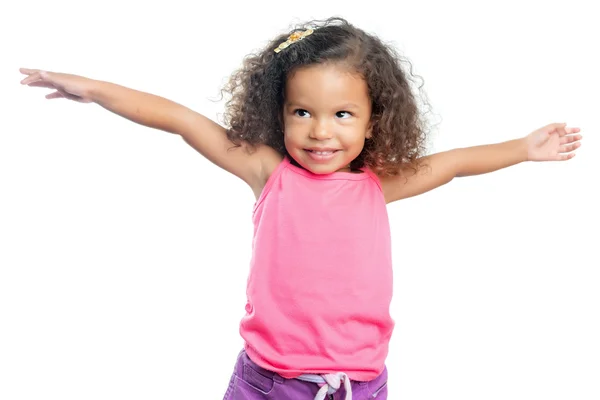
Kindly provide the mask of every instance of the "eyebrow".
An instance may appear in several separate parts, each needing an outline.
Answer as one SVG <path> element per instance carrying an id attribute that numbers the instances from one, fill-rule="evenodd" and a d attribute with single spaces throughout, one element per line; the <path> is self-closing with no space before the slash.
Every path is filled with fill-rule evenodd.
<path id="1" fill-rule="evenodd" d="M 355 108 L 353 109 L 357 109 L 361 108 L 357 105 L 353 103 L 346 103 L 336 107 L 336 109 L 341 110 Z M 297 103 L 293 102 L 285 102 L 285 107 L 294 107 L 302 108 L 303 106 Z"/>

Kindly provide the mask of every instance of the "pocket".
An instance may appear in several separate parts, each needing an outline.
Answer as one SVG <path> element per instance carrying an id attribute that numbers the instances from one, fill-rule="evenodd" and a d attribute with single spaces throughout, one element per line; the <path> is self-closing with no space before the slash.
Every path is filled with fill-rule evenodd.
<path id="1" fill-rule="evenodd" d="M 373 380 L 368 382 L 368 387 L 370 395 L 370 398 L 377 398 L 381 400 L 387 399 L 387 391 L 388 393 L 387 387 L 388 379 L 387 368 L 384 368 L 384 370 L 378 377 Z"/>
<path id="2" fill-rule="evenodd" d="M 271 398 L 270 394 L 271 394 L 275 385 L 273 377 L 266 376 L 259 371 L 255 369 L 250 365 L 247 364 L 243 366 L 242 375 L 234 375 L 234 386 L 231 400 L 260 399 L 267 400 Z"/>
<path id="3" fill-rule="evenodd" d="M 372 398 L 387 399 L 387 381 L 384 382 L 384 383 L 379 386 L 376 390 L 372 391 L 370 397 Z"/>

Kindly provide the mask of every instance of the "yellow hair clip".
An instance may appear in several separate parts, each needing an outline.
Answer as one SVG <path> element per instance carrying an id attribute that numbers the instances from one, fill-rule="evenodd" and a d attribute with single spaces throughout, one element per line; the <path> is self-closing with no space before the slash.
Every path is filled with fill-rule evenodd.
<path id="1" fill-rule="evenodd" d="M 300 40 L 313 33 L 313 29 L 310 28 L 303 32 L 295 32 L 290 35 L 287 40 L 279 45 L 274 51 L 278 53 L 282 50 L 288 47 L 292 44 Z"/>

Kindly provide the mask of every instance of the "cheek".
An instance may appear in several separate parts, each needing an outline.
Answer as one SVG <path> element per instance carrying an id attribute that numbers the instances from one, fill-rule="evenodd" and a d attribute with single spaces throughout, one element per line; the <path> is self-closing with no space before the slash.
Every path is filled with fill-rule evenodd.
<path id="1" fill-rule="evenodd" d="M 363 147 L 365 139 L 365 132 L 361 129 L 352 129 L 339 136 L 340 142 L 345 146 L 349 148 Z"/>
<path id="2" fill-rule="evenodd" d="M 291 143 L 296 143 L 300 141 L 305 135 L 303 127 L 296 124 L 287 124 L 284 129 L 284 141 Z"/>
<path id="3" fill-rule="evenodd" d="M 294 154 L 297 148 L 301 146 L 300 140 L 298 135 L 297 130 L 291 129 L 287 126 L 284 130 L 284 145 L 289 154 Z"/>

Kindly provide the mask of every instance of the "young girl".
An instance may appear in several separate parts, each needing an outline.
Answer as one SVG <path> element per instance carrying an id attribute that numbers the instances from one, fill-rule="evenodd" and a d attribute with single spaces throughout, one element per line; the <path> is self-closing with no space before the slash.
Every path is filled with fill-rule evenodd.
<path id="1" fill-rule="evenodd" d="M 46 98 L 65 98 L 82 102 L 93 102 L 139 124 L 177 134 L 207 159 L 245 181 L 255 193 L 253 253 L 247 287 L 246 313 L 239 327 L 246 346 L 240 353 L 224 399 L 363 399 L 387 397 L 387 375 L 385 364 L 394 324 L 388 312 L 392 296 L 392 263 L 386 204 L 432 190 L 459 176 L 484 174 L 525 161 L 569 160 L 580 145 L 579 129 L 560 123 L 549 124 L 521 138 L 498 144 L 456 149 L 423 157 L 426 134 L 418 105 L 399 57 L 378 39 L 337 17 L 323 22 L 312 21 L 274 39 L 261 53 L 248 57 L 224 89 L 231 95 L 226 108 L 227 129 L 187 108 L 166 99 L 113 84 L 73 75 L 22 68 L 23 84 L 54 89 Z"/>

